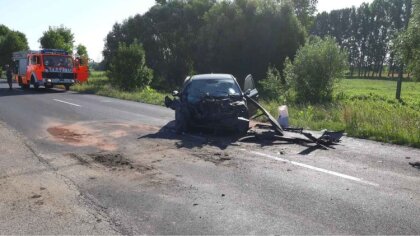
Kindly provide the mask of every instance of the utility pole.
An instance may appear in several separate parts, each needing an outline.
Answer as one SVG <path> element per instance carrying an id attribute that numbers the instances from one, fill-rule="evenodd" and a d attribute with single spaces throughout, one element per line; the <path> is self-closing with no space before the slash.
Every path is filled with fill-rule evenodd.
<path id="1" fill-rule="evenodd" d="M 402 86 L 403 74 L 403 70 L 404 68 L 403 64 L 401 64 L 399 72 L 399 75 L 397 83 L 396 98 L 397 100 L 401 100 L 401 92 Z"/>

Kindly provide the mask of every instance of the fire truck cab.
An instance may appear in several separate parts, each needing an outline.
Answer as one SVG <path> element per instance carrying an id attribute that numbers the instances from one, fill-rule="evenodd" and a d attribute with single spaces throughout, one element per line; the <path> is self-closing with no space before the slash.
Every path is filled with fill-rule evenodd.
<path id="1" fill-rule="evenodd" d="M 88 77 L 88 68 L 86 64 L 76 63 L 72 56 L 67 53 L 66 51 L 57 49 L 45 49 L 38 51 L 22 51 L 13 53 L 13 59 L 15 66 L 14 75 L 15 73 L 15 79 L 22 88 L 25 89 L 30 88 L 31 84 L 36 90 L 41 86 L 47 88 L 51 88 L 57 85 L 63 85 L 67 91 L 74 84 L 80 82 L 86 82 Z"/>

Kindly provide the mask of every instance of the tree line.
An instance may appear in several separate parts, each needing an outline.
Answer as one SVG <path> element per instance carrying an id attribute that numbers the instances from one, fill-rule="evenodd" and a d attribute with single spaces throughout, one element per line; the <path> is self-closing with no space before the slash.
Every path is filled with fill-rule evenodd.
<path id="1" fill-rule="evenodd" d="M 110 68 L 111 60 L 117 53 L 119 47 L 122 43 L 128 45 L 135 43 L 140 43 L 144 49 L 147 66 L 154 71 L 152 85 L 157 88 L 166 89 L 181 85 L 186 76 L 195 73 L 231 73 L 240 79 L 251 72 L 257 80 L 264 78 L 270 65 L 282 71 L 286 58 L 293 58 L 298 48 L 303 45 L 307 36 L 307 31 L 312 23 L 316 9 L 317 0 L 296 0 L 292 1 L 268 0 L 239 0 L 227 1 L 205 0 L 159 0 L 149 11 L 142 15 L 138 14 L 120 23 L 115 24 L 105 40 L 105 47 L 103 53 L 106 67 Z"/>
<path id="2" fill-rule="evenodd" d="M 138 14 L 120 23 L 116 23 L 106 37 L 103 53 L 104 61 L 94 67 L 108 70 L 116 68 L 115 64 L 124 59 L 124 53 L 128 53 L 128 58 L 140 57 L 138 61 L 130 61 L 135 68 L 144 70 L 147 83 L 138 87 L 143 87 L 151 83 L 152 87 L 159 89 L 171 89 L 182 84 L 185 76 L 197 73 L 231 73 L 239 79 L 250 73 L 260 82 L 271 74 L 285 85 L 287 79 L 284 73 L 285 65 L 293 62 L 296 54 L 313 35 L 327 38 L 330 43 L 332 37 L 347 54 L 350 76 L 356 75 L 368 77 L 376 75 L 382 77 L 386 71 L 390 76 L 404 68 L 409 72 L 418 71 L 419 49 L 418 31 L 420 32 L 418 20 L 418 0 L 376 0 L 370 4 L 365 3 L 360 6 L 315 15 L 317 0 L 157 0 L 155 5 L 143 15 Z M 74 46 L 74 36 L 70 29 L 63 26 L 50 27 L 43 34 L 39 41 L 42 48 L 61 48 L 87 57 L 87 48 L 81 44 Z M 11 30 L 0 24 L 0 65 L 11 63 L 11 52 L 28 49 L 28 44 L 24 33 Z M 276 87 L 270 84 L 275 79 L 261 87 L 270 88 Z"/>
<path id="3" fill-rule="evenodd" d="M 328 35 L 334 37 L 340 46 L 344 49 L 348 51 L 348 59 L 350 68 L 350 76 L 369 77 L 377 76 L 379 77 L 388 76 L 393 76 L 395 71 L 398 73 L 404 63 L 398 58 L 398 47 L 396 47 L 396 42 L 400 34 L 407 29 L 412 12 L 413 7 L 412 0 L 375 0 L 371 4 L 365 3 L 358 7 L 355 7 L 331 11 L 330 13 L 324 12 L 317 15 L 311 30 L 311 34 L 323 37 Z"/>

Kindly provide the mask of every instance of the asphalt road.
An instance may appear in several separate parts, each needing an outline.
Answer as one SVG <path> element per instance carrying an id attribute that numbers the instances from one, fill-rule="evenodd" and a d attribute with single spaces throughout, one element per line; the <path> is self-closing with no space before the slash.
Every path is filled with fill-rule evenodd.
<path id="1" fill-rule="evenodd" d="M 162 107 L 97 96 L 57 90 L 24 91 L 19 89 L 8 91 L 4 80 L 0 80 L 0 118 L 21 140 L 21 145 L 31 150 L 34 155 L 29 161 L 16 161 L 12 166 L 26 168 L 40 164 L 49 171 L 38 173 L 37 181 L 45 180 L 44 186 L 57 198 L 63 197 L 74 209 L 73 219 L 80 213 L 85 225 L 75 223 L 62 233 L 102 234 L 275 234 L 420 234 L 420 169 L 410 166 L 409 162 L 420 162 L 420 150 L 345 137 L 341 144 L 330 150 L 313 150 L 309 147 L 292 144 L 262 142 L 240 143 L 231 138 L 197 134 L 175 135 L 171 130 L 171 122 L 174 116 L 173 111 Z M 3 210 L 0 214 L 0 226 L 6 227 L 0 233 L 57 233 L 58 220 L 36 231 L 30 231 L 31 225 L 20 227 L 12 223 L 34 222 L 35 214 L 20 214 L 19 219 L 2 217 Z M 14 181 L 17 175 L 10 175 L 0 177 L 0 191 L 7 191 L 1 181 Z M 1 155 L 4 164 L 6 158 L 12 158 L 18 145 L 10 145 L 9 154 Z M 40 211 L 44 208 L 54 209 L 55 205 L 47 202 L 27 212 Z M 72 199 L 58 194 L 66 191 L 71 192 Z M 51 178 L 51 173 L 61 177 L 55 183 Z M 59 181 L 72 183 L 64 188 Z M 19 178 L 34 178 L 23 173 Z M 16 210 L 25 212 L 25 204 Z M 96 226 L 86 228 L 86 223 Z M 23 202 L 32 200 L 23 197 Z"/>

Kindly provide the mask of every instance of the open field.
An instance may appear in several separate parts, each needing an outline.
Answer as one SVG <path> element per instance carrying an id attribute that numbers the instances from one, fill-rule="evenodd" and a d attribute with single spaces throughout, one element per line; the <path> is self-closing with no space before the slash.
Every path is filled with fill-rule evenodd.
<path id="1" fill-rule="evenodd" d="M 286 104 L 289 106 L 290 124 L 293 126 L 316 130 L 328 129 L 331 130 L 345 130 L 349 136 L 411 146 L 416 147 L 420 147 L 420 83 L 410 82 L 404 82 L 402 92 L 402 101 L 400 102 L 395 99 L 395 94 L 396 82 L 390 81 L 353 79 L 344 79 L 338 84 L 335 94 L 335 103 L 324 105 L 316 105 Z M 159 105 L 163 104 L 164 97 L 166 94 L 158 92 L 152 89 L 147 89 L 133 93 L 123 92 L 111 87 L 105 74 L 100 72 L 94 72 L 91 77 L 89 84 L 78 85 L 72 88 L 76 91 L 83 92 Z M 267 102 L 263 101 L 264 106 L 268 108 L 273 115 L 277 115 L 278 102 Z"/>

